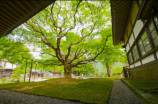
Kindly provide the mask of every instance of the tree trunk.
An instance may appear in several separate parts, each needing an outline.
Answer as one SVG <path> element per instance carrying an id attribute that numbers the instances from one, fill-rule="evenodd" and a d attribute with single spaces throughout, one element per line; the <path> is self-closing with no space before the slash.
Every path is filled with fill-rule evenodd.
<path id="1" fill-rule="evenodd" d="M 96 62 L 94 62 L 94 73 L 96 77 Z"/>
<path id="2" fill-rule="evenodd" d="M 31 68 L 29 78 L 29 83 L 31 81 L 32 69 L 32 64 L 33 60 L 31 60 Z"/>
<path id="3" fill-rule="evenodd" d="M 24 76 L 24 81 L 25 83 L 26 73 L 27 65 L 27 61 L 26 59 L 26 63 Z"/>
<path id="4" fill-rule="evenodd" d="M 35 82 L 36 72 L 37 64 L 36 63 L 35 72 L 34 76 L 34 80 Z"/>
<path id="5" fill-rule="evenodd" d="M 64 72 L 65 78 L 71 79 L 72 78 L 71 75 L 72 74 L 71 67 L 68 67 L 64 66 Z"/>
<path id="6" fill-rule="evenodd" d="M 110 69 L 107 63 L 106 62 L 107 74 L 108 72 L 108 77 L 111 77 L 110 70 Z"/>

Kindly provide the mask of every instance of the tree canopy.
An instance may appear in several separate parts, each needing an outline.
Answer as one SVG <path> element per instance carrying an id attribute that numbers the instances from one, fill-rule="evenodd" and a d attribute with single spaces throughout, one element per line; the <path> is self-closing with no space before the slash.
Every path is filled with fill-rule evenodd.
<path id="1" fill-rule="evenodd" d="M 4 52 L 10 52 L 22 54 L 23 52 L 28 54 L 23 54 L 23 58 L 28 58 L 32 57 L 29 55 L 30 49 L 24 48 L 26 44 L 27 45 L 31 45 L 35 47 L 32 51 L 41 53 L 41 59 L 35 60 L 42 64 L 37 67 L 39 67 L 42 65 L 50 65 L 47 67 L 53 67 L 54 65 L 59 66 L 63 66 L 66 78 L 71 78 L 72 68 L 78 68 L 84 65 L 97 59 L 98 56 L 102 53 L 108 53 L 110 46 L 109 44 L 112 44 L 111 33 L 111 22 L 110 5 L 109 1 L 56 1 L 40 12 L 32 18 L 16 29 L 9 36 L 10 42 L 14 41 L 16 46 L 12 45 L 9 49 L 11 49 Z M 16 37 L 13 39 L 10 37 L 14 36 Z M 41 50 L 39 52 L 37 48 Z"/>
<path id="2" fill-rule="evenodd" d="M 97 57 L 97 56 L 103 52 L 107 41 L 108 41 L 108 37 L 112 35 L 110 34 L 106 34 L 108 33 L 108 29 L 106 28 L 110 28 L 110 3 L 106 1 L 70 1 L 56 1 L 35 16 L 29 20 L 23 25 L 18 28 L 12 32 L 12 35 L 17 35 L 15 36 L 20 37 L 18 41 L 22 43 L 29 44 L 31 44 L 41 49 L 41 53 L 46 54 L 45 56 L 51 65 L 60 65 L 64 66 L 65 75 L 67 78 L 71 78 L 71 68 L 80 66 L 81 64 L 85 64 L 89 62 L 94 61 Z"/>

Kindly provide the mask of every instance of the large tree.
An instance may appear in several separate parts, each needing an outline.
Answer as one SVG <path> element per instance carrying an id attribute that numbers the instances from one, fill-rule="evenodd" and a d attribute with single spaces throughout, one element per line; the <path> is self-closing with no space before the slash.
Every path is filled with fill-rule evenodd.
<path id="1" fill-rule="evenodd" d="M 105 48 L 106 51 L 102 52 L 98 58 L 98 61 L 101 61 L 104 66 L 106 66 L 107 71 L 108 75 L 108 77 L 110 77 L 112 72 L 111 67 L 117 62 L 121 62 L 125 64 L 127 61 L 126 53 L 123 51 L 122 44 L 115 46 L 112 44 L 112 41 L 108 41 Z M 112 38 L 111 36 L 110 38 Z"/>
<path id="2" fill-rule="evenodd" d="M 21 37 L 22 41 L 20 40 L 22 42 L 35 45 L 36 46 L 41 49 L 42 54 L 46 54 L 50 56 L 47 58 L 52 65 L 60 65 L 64 66 L 65 77 L 67 78 L 71 78 L 72 68 L 93 61 L 103 52 L 105 47 L 108 40 L 109 34 L 106 34 L 106 28 L 109 28 L 110 20 L 110 5 L 109 1 L 56 1 L 35 16 L 29 20 L 23 25 L 18 28 L 12 32 L 12 35 L 17 35 L 15 36 Z M 104 37 L 100 37 L 103 36 L 104 34 Z"/>

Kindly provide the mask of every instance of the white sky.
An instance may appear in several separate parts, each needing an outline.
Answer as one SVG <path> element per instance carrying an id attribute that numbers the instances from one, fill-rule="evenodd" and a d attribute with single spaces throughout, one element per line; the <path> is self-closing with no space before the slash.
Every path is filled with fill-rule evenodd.
<path id="1" fill-rule="evenodd" d="M 30 52 L 34 57 L 36 59 L 41 59 L 41 57 L 39 55 L 41 54 L 39 52 Z M 34 51 L 32 50 L 35 48 L 33 45 L 29 46 L 30 45 L 26 44 L 30 51 Z M 36 50 L 35 51 L 41 51 L 41 49 L 40 48 L 36 48 Z"/>

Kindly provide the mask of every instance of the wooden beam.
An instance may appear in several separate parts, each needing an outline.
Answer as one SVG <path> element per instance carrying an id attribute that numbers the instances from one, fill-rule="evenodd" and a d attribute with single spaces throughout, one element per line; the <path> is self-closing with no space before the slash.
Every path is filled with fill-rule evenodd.
<path id="1" fill-rule="evenodd" d="M 21 16 L 21 15 L 16 12 L 18 11 L 14 11 L 16 10 L 9 7 L 11 6 L 7 6 L 5 3 L 5 8 L 7 8 L 12 12 L 17 15 L 21 18 L 23 18 L 23 16 Z"/>
<path id="2" fill-rule="evenodd" d="M 16 4 L 14 4 L 10 1 L 7 2 L 9 3 L 15 8 L 19 11 L 21 12 L 19 13 L 22 13 L 25 17 L 26 15 L 26 13 L 19 8 L 17 8 L 19 7 L 14 5 Z"/>

